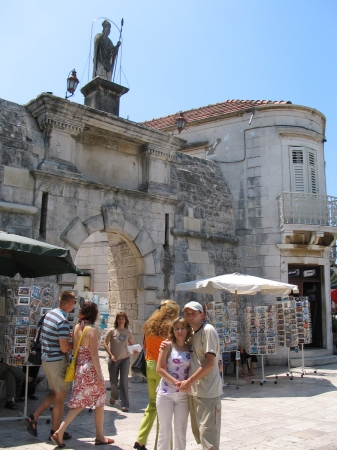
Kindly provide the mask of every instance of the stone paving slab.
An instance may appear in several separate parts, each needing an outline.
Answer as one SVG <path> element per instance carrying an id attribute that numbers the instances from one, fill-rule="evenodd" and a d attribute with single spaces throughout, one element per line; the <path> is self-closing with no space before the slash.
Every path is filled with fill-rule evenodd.
<path id="1" fill-rule="evenodd" d="M 249 379 L 241 380 L 236 390 L 236 382 L 232 375 L 224 378 L 231 385 L 224 388 L 222 403 L 222 426 L 220 450 L 273 450 L 277 449 L 292 450 L 337 450 L 337 364 L 307 369 L 303 378 L 300 369 L 293 369 L 293 381 L 287 375 L 284 367 L 266 367 L 265 372 L 267 380 L 261 387 L 257 376 L 253 385 Z M 134 383 L 129 381 L 131 406 L 129 412 L 123 413 L 118 406 L 105 406 L 105 423 L 104 430 L 106 435 L 115 439 L 116 445 L 108 447 L 117 450 L 132 450 L 147 401 L 147 383 Z M 34 438 L 28 434 L 22 420 L 16 420 L 19 411 L 10 411 L 0 407 L 0 418 L 10 416 L 15 419 L 10 421 L 0 421 L 0 448 L 26 450 L 52 450 L 56 448 L 54 444 L 48 440 L 50 425 L 43 419 L 38 420 L 38 437 Z M 66 443 L 68 449 L 92 449 L 94 445 L 95 431 L 93 414 L 88 409 L 81 412 L 68 429 L 74 437 Z M 196 444 L 189 425 L 187 435 L 187 450 L 201 450 L 200 446 Z M 155 426 L 151 433 L 147 446 L 148 450 L 154 450 Z M 39 401 L 28 401 L 28 413 L 32 413 Z M 105 358 L 101 358 L 105 379 L 108 380 L 108 372 Z M 39 391 L 37 394 L 41 400 L 46 393 Z M 107 391 L 107 404 L 111 392 Z M 19 410 L 23 410 L 22 403 Z"/>

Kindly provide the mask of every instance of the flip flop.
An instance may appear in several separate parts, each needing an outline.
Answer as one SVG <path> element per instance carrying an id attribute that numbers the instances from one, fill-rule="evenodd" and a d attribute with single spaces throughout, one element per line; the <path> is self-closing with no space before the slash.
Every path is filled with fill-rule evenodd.
<path id="1" fill-rule="evenodd" d="M 95 440 L 95 445 L 107 445 L 112 444 L 114 443 L 114 439 L 107 438 L 107 442 L 96 439 Z"/>
<path id="2" fill-rule="evenodd" d="M 51 436 L 51 440 L 59 447 L 57 448 L 64 448 L 67 446 L 64 443 L 59 441 L 58 433 L 56 432 Z"/>
<path id="3" fill-rule="evenodd" d="M 27 428 L 28 434 L 29 432 L 32 436 L 37 437 L 37 423 L 34 418 L 33 414 L 32 414 L 23 420 Z"/>
<path id="4" fill-rule="evenodd" d="M 34 400 L 38 400 L 38 397 L 34 395 L 32 395 L 28 397 L 29 399 Z"/>

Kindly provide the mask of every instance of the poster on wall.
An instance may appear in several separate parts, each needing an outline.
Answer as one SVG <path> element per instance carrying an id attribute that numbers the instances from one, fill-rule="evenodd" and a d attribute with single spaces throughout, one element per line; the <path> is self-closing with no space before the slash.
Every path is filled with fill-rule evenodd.
<path id="1" fill-rule="evenodd" d="M 108 327 L 108 323 L 109 315 L 108 313 L 100 313 L 99 322 L 99 328 L 102 330 L 107 328 Z"/>

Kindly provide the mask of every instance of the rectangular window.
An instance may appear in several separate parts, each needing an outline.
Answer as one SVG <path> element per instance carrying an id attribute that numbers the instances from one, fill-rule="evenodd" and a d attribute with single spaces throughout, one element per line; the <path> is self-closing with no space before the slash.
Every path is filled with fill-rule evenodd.
<path id="1" fill-rule="evenodd" d="M 40 231 L 40 236 L 45 239 L 46 238 L 47 222 L 48 201 L 48 193 L 43 191 L 42 196 L 41 211 L 40 224 L 40 228 L 39 233 Z"/>
<path id="2" fill-rule="evenodd" d="M 305 147 L 290 147 L 291 171 L 291 190 L 295 192 L 312 193 L 318 193 L 317 174 L 317 170 L 316 151 Z"/>

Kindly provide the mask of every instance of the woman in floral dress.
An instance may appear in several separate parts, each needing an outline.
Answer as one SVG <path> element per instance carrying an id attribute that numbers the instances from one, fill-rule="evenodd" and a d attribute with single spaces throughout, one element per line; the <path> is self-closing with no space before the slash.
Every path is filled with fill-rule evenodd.
<path id="1" fill-rule="evenodd" d="M 106 393 L 105 384 L 100 364 L 98 352 L 99 348 L 98 331 L 94 326 L 98 313 L 97 305 L 92 302 L 86 302 L 82 307 L 79 316 L 79 321 L 74 330 L 73 340 L 75 350 L 82 335 L 82 339 L 78 354 L 74 385 L 68 406 L 70 409 L 60 427 L 52 436 L 52 440 L 60 448 L 64 448 L 63 435 L 68 426 L 83 409 L 95 405 L 95 410 L 94 416 L 96 428 L 96 434 L 95 445 L 102 445 L 115 443 L 113 439 L 107 438 L 103 435 L 104 415 L 104 407 L 106 403 Z"/>

